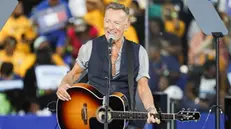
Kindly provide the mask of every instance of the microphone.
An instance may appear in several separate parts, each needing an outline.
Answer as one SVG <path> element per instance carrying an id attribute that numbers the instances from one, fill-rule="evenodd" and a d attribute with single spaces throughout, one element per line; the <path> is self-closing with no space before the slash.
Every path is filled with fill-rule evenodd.
<path id="1" fill-rule="evenodd" d="M 115 36 L 111 34 L 109 36 L 109 42 L 108 40 L 109 44 L 109 49 L 111 49 L 112 45 L 115 40 Z"/>

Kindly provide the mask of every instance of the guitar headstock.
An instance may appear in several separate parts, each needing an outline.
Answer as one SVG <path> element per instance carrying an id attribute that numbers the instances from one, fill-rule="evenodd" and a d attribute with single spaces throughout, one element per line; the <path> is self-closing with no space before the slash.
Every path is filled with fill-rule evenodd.
<path id="1" fill-rule="evenodd" d="M 192 120 L 196 121 L 199 120 L 201 115 L 199 114 L 201 113 L 195 110 L 193 111 L 187 110 L 187 111 L 183 109 L 184 110 L 182 110 L 177 113 L 177 117 L 176 118 L 180 121 L 194 121 Z"/>

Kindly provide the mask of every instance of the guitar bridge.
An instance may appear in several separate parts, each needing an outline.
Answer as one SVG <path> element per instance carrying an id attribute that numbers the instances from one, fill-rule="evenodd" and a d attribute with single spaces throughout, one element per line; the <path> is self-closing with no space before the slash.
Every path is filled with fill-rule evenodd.
<path id="1" fill-rule="evenodd" d="M 87 104 L 85 103 L 84 102 L 83 107 L 81 110 L 81 116 L 83 121 L 86 126 L 87 124 L 88 117 L 87 112 Z"/>

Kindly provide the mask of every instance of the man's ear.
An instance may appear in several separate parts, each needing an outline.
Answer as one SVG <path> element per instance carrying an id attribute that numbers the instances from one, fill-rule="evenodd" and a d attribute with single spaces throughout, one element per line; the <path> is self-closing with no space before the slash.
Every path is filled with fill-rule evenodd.
<path id="1" fill-rule="evenodd" d="M 126 24 L 125 29 L 126 32 L 130 26 L 131 23 L 130 18 L 131 17 L 129 17 Z"/>

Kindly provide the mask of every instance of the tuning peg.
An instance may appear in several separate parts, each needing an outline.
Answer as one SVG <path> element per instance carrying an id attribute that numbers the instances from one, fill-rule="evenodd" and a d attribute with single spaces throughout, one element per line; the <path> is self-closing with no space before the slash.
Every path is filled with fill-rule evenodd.
<path id="1" fill-rule="evenodd" d="M 180 114 L 183 114 L 185 110 L 185 108 L 182 108 Z"/>
<path id="2" fill-rule="evenodd" d="M 197 109 L 194 109 L 194 110 L 193 114 L 194 116 L 197 111 Z"/>
<path id="3" fill-rule="evenodd" d="M 188 108 L 187 111 L 190 111 L 192 109 Z"/>

